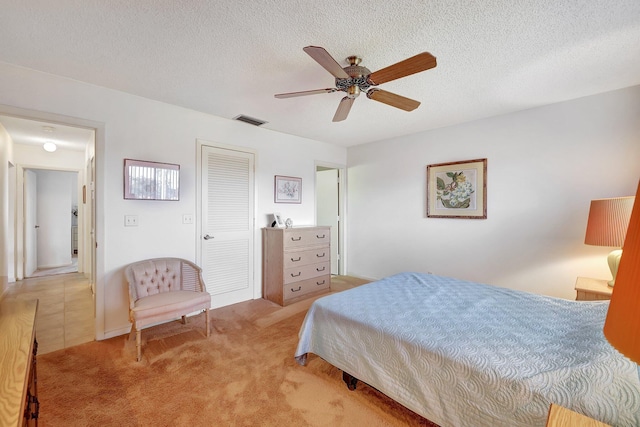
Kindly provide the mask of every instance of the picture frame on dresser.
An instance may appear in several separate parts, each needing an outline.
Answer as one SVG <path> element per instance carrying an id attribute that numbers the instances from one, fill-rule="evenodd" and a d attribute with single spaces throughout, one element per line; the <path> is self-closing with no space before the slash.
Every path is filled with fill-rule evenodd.
<path id="1" fill-rule="evenodd" d="M 301 203 L 302 185 L 302 178 L 276 175 L 274 178 L 274 203 L 292 203 L 299 204 Z"/>
<path id="2" fill-rule="evenodd" d="M 427 188 L 426 195 L 427 203 L 426 210 L 428 218 L 451 218 L 474 219 L 487 219 L 487 158 L 427 165 Z"/>
<path id="3" fill-rule="evenodd" d="M 285 224 L 282 218 L 280 213 L 274 213 L 272 214 L 273 218 L 272 227 L 278 228 L 282 228 L 285 227 Z"/>

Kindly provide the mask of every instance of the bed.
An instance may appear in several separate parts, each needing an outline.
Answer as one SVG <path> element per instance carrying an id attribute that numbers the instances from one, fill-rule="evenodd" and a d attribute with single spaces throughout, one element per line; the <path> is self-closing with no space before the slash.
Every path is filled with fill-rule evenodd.
<path id="1" fill-rule="evenodd" d="M 639 366 L 618 353 L 606 340 L 602 332 L 608 302 L 572 301 L 428 274 L 403 273 L 318 299 L 311 306 L 301 327 L 295 356 L 298 363 L 305 365 L 309 353 L 313 353 L 344 372 L 349 388 L 356 388 L 352 376 L 366 383 L 422 416 L 442 426 L 524 426 L 544 426 L 550 404 L 555 403 L 613 426 L 640 426 L 640 371 Z"/>

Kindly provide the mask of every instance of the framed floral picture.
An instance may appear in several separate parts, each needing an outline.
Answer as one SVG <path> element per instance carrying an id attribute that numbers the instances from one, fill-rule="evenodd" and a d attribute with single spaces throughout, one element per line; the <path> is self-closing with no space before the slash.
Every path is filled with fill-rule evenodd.
<path id="1" fill-rule="evenodd" d="M 427 165 L 427 217 L 437 218 L 487 219 L 487 158 L 471 160 Z"/>
<path id="2" fill-rule="evenodd" d="M 301 203 L 301 191 L 302 179 L 300 178 L 285 176 L 275 176 L 274 191 L 274 203 Z"/>

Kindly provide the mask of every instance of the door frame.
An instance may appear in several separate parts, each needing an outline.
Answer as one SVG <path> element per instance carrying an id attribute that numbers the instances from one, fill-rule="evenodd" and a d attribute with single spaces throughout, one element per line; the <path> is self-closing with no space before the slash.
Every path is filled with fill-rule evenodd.
<path id="1" fill-rule="evenodd" d="M 203 236 L 202 199 L 202 150 L 203 146 L 245 153 L 252 154 L 254 158 L 254 182 L 251 184 L 254 186 L 253 215 L 253 257 L 254 261 L 253 270 L 253 275 L 251 282 L 253 299 L 258 299 L 262 297 L 262 285 L 256 279 L 257 272 L 262 272 L 261 263 L 262 259 L 258 251 L 260 239 L 260 234 L 256 227 L 257 207 L 258 209 L 257 197 L 258 191 L 255 190 L 257 171 L 258 158 L 256 150 L 253 149 L 215 142 L 197 138 L 196 141 L 196 210 L 195 219 L 196 229 L 195 233 L 196 257 L 196 263 L 202 266 L 202 240 Z"/>
<path id="2" fill-rule="evenodd" d="M 96 177 L 91 199 L 87 197 L 93 204 L 92 214 L 95 219 L 95 246 L 88 249 L 93 250 L 93 269 L 95 280 L 95 340 L 102 340 L 106 338 L 105 333 L 105 291 L 104 286 L 105 276 L 104 235 L 104 211 L 101 207 L 104 201 L 105 187 L 104 168 L 106 123 L 53 113 L 26 109 L 0 104 L 0 114 L 29 120 L 33 120 L 94 130 L 94 141 L 95 173 Z M 15 256 L 14 265 L 23 264 L 19 259 L 22 255 L 18 250 L 17 243 L 14 252 Z M 22 231 L 17 226 L 23 223 L 23 218 L 16 213 L 15 217 L 16 223 L 16 235 Z M 17 212 L 21 207 L 21 201 L 16 200 L 15 207 Z M 21 179 L 21 173 L 16 166 L 16 180 Z M 22 165 L 28 168 L 42 168 L 42 166 L 30 165 Z M 16 182 L 17 189 L 21 185 Z"/>
<path id="3" fill-rule="evenodd" d="M 314 221 L 317 225 L 317 213 L 318 197 L 316 180 L 318 167 L 333 169 L 337 169 L 339 172 L 338 187 L 339 185 L 339 212 L 338 235 L 338 253 L 340 257 L 338 264 L 338 275 L 347 275 L 347 241 L 346 237 L 347 229 L 347 182 L 346 165 L 319 161 L 315 161 L 314 170 L 314 196 L 315 198 Z"/>

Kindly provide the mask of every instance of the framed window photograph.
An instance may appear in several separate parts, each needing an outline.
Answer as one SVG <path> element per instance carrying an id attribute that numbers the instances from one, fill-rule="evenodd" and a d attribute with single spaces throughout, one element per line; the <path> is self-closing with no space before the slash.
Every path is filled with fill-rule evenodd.
<path id="1" fill-rule="evenodd" d="M 274 185 L 274 203 L 301 203 L 301 191 L 302 179 L 297 177 L 281 176 L 276 175 Z"/>
<path id="2" fill-rule="evenodd" d="M 487 158 L 471 160 L 427 165 L 427 217 L 437 218 L 487 219 Z"/>
<path id="3" fill-rule="evenodd" d="M 180 177 L 180 166 L 176 164 L 163 163 L 130 159 L 124 159 L 124 199 L 133 200 L 148 200 L 179 201 Z"/>

